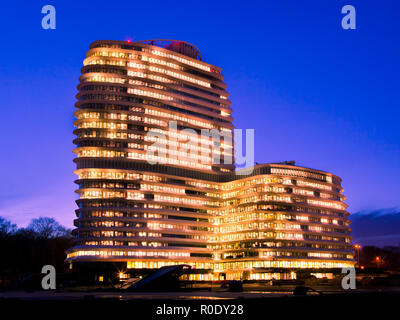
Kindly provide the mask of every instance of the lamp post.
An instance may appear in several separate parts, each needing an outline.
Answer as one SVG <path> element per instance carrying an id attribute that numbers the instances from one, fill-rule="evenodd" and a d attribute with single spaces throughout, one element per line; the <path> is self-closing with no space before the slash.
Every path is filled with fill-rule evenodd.
<path id="1" fill-rule="evenodd" d="M 354 246 L 356 250 L 357 254 L 357 258 L 358 266 L 360 266 L 360 251 L 361 245 L 357 244 L 354 245 Z"/>
<path id="2" fill-rule="evenodd" d="M 379 256 L 376 257 L 377 268 L 379 269 L 380 265 L 380 262 L 381 260 Z"/>

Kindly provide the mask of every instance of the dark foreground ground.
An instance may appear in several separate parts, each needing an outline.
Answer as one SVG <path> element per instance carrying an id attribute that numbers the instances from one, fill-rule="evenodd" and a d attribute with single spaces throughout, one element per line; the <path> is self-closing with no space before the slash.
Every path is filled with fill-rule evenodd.
<path id="1" fill-rule="evenodd" d="M 327 291 L 323 294 L 310 294 L 303 296 L 295 296 L 289 287 L 272 292 L 262 291 L 228 292 L 199 290 L 183 292 L 160 292 L 156 293 L 140 292 L 58 291 L 41 291 L 33 292 L 17 291 L 0 293 L 0 313 L 5 316 L 10 310 L 14 319 L 26 314 L 31 318 L 48 318 L 55 319 L 66 316 L 67 318 L 88 319 L 103 318 L 110 315 L 115 319 L 120 316 L 127 319 L 270 319 L 277 316 L 285 318 L 289 315 L 295 319 L 299 317 L 316 318 L 322 319 L 335 317 L 346 319 L 350 317 L 362 318 L 366 314 L 374 315 L 377 311 L 380 318 L 397 315 L 400 307 L 400 288 L 364 289 L 344 292 L 333 290 Z"/>

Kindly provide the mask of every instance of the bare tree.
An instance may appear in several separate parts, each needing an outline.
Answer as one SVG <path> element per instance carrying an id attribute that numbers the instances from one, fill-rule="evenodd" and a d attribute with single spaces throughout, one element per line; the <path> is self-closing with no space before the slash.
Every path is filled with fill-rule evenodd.
<path id="1" fill-rule="evenodd" d="M 64 237 L 70 237 L 71 231 L 58 223 L 54 218 L 44 217 L 40 217 L 32 220 L 26 229 L 31 230 L 36 233 L 38 237 L 43 238 L 47 238 L 47 239 L 51 238 Z"/>
<path id="2" fill-rule="evenodd" d="M 0 217 L 0 235 L 3 236 L 14 234 L 17 230 L 17 225 L 12 223 L 8 220 L 3 217 Z"/>

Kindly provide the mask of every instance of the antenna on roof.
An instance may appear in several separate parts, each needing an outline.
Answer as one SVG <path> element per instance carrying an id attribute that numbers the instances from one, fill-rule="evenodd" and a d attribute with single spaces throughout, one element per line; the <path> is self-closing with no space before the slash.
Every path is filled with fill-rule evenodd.
<path id="1" fill-rule="evenodd" d="M 288 165 L 295 165 L 296 161 L 294 160 L 290 160 L 288 161 L 284 161 L 283 164 Z"/>

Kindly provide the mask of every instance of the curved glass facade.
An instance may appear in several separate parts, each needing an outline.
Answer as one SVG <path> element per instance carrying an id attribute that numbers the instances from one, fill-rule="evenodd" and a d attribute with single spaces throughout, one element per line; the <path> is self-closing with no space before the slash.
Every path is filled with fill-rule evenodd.
<path id="1" fill-rule="evenodd" d="M 149 40 L 130 43 L 123 41 L 97 41 L 92 43 L 85 59 L 77 94 L 74 148 L 79 199 L 75 223 L 76 245 L 67 252 L 67 262 L 123 262 L 129 270 L 153 269 L 172 264 L 190 264 L 197 272 L 192 279 L 209 280 L 224 277 L 230 279 L 248 278 L 253 279 L 266 279 L 278 269 L 291 270 L 303 268 L 337 268 L 354 265 L 349 225 L 340 178 L 329 173 L 296 166 L 292 163 L 257 165 L 251 175 L 237 175 L 234 166 L 223 159 L 234 151 L 232 141 L 225 139 L 222 144 L 214 145 L 212 137 L 199 137 L 203 129 L 214 130 L 231 135 L 233 129 L 230 103 L 220 68 L 201 61 L 200 51 L 194 46 L 185 42 L 169 40 Z M 162 132 L 164 144 L 155 144 L 155 132 Z"/>

